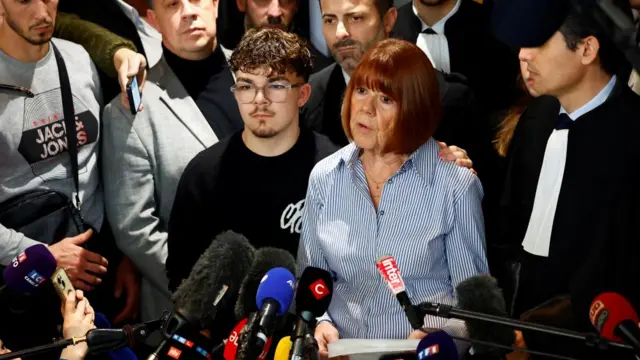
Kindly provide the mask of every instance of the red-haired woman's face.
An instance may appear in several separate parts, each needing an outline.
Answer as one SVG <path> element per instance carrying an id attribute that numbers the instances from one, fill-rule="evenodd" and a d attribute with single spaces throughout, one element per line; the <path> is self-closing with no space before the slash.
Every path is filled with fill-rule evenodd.
<path id="1" fill-rule="evenodd" d="M 393 125 L 399 113 L 399 106 L 397 102 L 384 93 L 361 86 L 354 88 L 351 100 L 350 128 L 352 133 L 353 140 L 359 148 L 376 152 L 381 152 L 385 145 L 387 138 L 390 136 Z"/>

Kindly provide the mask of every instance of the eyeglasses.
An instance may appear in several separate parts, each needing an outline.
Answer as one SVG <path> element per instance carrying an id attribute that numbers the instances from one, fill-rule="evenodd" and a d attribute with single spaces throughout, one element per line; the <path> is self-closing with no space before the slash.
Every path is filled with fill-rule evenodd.
<path id="1" fill-rule="evenodd" d="M 0 84 L 0 90 L 8 90 L 16 92 L 19 92 L 24 94 L 31 98 L 35 97 L 35 94 L 28 89 L 23 87 L 12 85 L 4 84 Z"/>
<path id="2" fill-rule="evenodd" d="M 253 102 L 257 95 L 258 91 L 262 91 L 265 98 L 274 103 L 280 103 L 285 101 L 291 88 L 296 88 L 301 86 L 304 84 L 292 84 L 272 83 L 262 87 L 257 87 L 251 84 L 237 84 L 231 87 L 231 90 L 234 94 L 236 98 L 240 103 L 247 104 Z"/>

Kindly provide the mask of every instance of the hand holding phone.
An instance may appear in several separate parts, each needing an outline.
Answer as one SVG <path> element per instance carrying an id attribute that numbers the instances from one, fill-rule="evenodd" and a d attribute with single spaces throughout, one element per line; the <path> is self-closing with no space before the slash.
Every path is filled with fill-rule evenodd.
<path id="1" fill-rule="evenodd" d="M 133 115 L 136 115 L 140 106 L 141 102 L 141 94 L 139 90 L 139 86 L 138 82 L 137 77 L 132 77 L 127 86 L 127 95 L 130 109 Z"/>
<path id="2" fill-rule="evenodd" d="M 71 281 L 63 268 L 58 268 L 54 273 L 52 278 L 52 282 L 56 291 L 64 304 L 66 300 L 68 295 L 71 294 L 75 297 L 75 290 L 73 286 Z"/>

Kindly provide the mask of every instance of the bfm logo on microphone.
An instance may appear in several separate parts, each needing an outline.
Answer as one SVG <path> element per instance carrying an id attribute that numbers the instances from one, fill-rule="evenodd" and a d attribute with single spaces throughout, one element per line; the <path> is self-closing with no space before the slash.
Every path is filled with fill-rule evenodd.
<path id="1" fill-rule="evenodd" d="M 439 353 L 439 344 L 435 344 L 421 351 L 418 355 L 418 359 L 421 360 Z"/>
<path id="2" fill-rule="evenodd" d="M 312 283 L 309 287 L 314 297 L 318 300 L 320 300 L 326 296 L 329 295 L 329 291 L 325 283 L 322 279 L 318 279 L 318 280 Z"/>
<path id="3" fill-rule="evenodd" d="M 405 291 L 405 286 L 400 275 L 400 272 L 398 267 L 396 261 L 393 256 L 385 256 L 378 261 L 376 265 L 377 265 L 378 269 L 384 278 L 387 282 L 393 293 L 397 295 L 399 293 Z"/>

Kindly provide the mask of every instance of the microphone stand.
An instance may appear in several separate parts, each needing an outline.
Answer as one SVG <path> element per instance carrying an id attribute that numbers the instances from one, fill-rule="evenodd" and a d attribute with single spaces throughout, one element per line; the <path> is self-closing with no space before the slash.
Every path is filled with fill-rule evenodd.
<path id="1" fill-rule="evenodd" d="M 517 330 L 524 330 L 535 331 L 547 334 L 569 338 L 585 342 L 587 346 L 594 347 L 602 350 L 606 350 L 610 347 L 614 347 L 633 351 L 632 347 L 626 344 L 612 342 L 598 335 L 589 333 L 584 333 L 521 321 L 498 316 L 479 313 L 458 308 L 443 304 L 426 302 L 415 306 L 416 312 L 422 317 L 428 315 L 446 318 L 453 318 L 466 321 L 470 320 L 483 321 L 510 327 Z"/>
<path id="2" fill-rule="evenodd" d="M 304 351 L 305 357 L 311 360 L 320 360 L 319 353 L 319 348 L 316 340 L 315 339 L 314 335 L 308 332 L 305 334 L 304 343 Z"/>
<path id="3" fill-rule="evenodd" d="M 75 345 L 86 340 L 86 336 L 82 337 L 58 340 L 53 343 L 39 346 L 32 348 L 0 355 L 0 360 L 9 360 L 17 358 L 24 357 L 32 356 L 51 351 L 68 347 L 66 346 Z"/>

